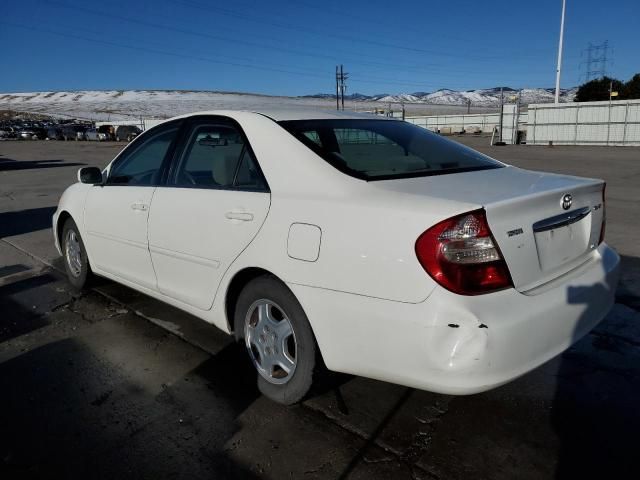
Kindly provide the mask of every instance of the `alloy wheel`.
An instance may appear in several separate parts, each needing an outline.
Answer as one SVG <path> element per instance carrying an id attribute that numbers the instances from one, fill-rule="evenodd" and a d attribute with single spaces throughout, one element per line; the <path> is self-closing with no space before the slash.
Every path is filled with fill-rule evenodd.
<path id="1" fill-rule="evenodd" d="M 79 277 L 82 271 L 82 259 L 80 242 L 78 236 L 74 230 L 68 230 L 65 242 L 65 257 L 71 274 L 75 277 Z"/>
<path id="2" fill-rule="evenodd" d="M 265 299 L 261 299 L 254 302 L 248 310 L 244 326 L 244 339 L 251 359 L 258 372 L 264 379 L 273 384 L 282 384 L 287 383 L 294 373 L 297 365 L 297 347 L 295 335 L 291 322 L 282 308 L 272 301 Z"/>

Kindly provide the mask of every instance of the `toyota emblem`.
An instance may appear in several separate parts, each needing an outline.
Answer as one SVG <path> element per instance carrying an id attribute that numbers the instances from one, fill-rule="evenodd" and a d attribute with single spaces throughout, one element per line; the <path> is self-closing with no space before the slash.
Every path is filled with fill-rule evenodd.
<path id="1" fill-rule="evenodd" d="M 570 194 L 566 194 L 562 197 L 561 204 L 563 209 L 566 210 L 570 209 L 570 208 L 572 204 L 572 195 Z"/>

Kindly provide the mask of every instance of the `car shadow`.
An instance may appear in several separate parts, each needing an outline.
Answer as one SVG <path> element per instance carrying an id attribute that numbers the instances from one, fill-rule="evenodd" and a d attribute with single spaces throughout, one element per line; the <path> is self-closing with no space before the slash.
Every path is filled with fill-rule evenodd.
<path id="1" fill-rule="evenodd" d="M 56 210 L 56 207 L 42 207 L 38 208 L 28 209 L 23 210 L 4 212 L 0 213 L 0 238 L 9 237 L 51 228 L 52 226 L 52 216 Z"/>
<path id="2" fill-rule="evenodd" d="M 557 385 L 552 407 L 552 423 L 560 441 L 556 478 L 561 479 L 586 478 L 631 478 L 637 475 L 637 449 L 640 426 L 640 410 L 637 402 L 640 397 L 640 383 L 634 366 L 640 355 L 632 339 L 617 333 L 622 328 L 635 328 L 625 324 L 617 310 L 626 307 L 616 306 L 603 322 L 581 341 L 575 344 L 561 356 L 557 377 Z M 600 310 L 597 299 L 609 296 L 616 287 L 609 280 L 603 284 L 568 288 L 567 303 L 584 305 L 584 310 L 574 330 L 574 342 L 581 338 L 593 315 L 598 315 Z"/>
<path id="3" fill-rule="evenodd" d="M 65 167 L 80 166 L 86 165 L 85 163 L 75 162 L 66 162 L 60 159 L 46 160 L 37 160 L 33 161 L 29 160 L 16 160 L 8 158 L 2 158 L 0 161 L 0 171 L 15 171 L 20 170 L 41 169 Z"/>
<path id="4" fill-rule="evenodd" d="M 36 307 L 30 309 L 29 306 L 43 299 L 42 288 L 57 280 L 50 273 L 34 277 L 23 279 L 0 287 L 0 342 L 34 331 L 48 324 L 47 320 Z"/>
<path id="5" fill-rule="evenodd" d="M 228 365 L 238 365 L 240 351 L 233 345 L 201 363 L 193 370 L 181 373 L 178 368 L 165 363 L 168 368 L 176 368 L 175 381 L 160 385 L 153 385 L 154 375 L 136 372 L 134 367 L 121 365 L 113 358 L 107 359 L 95 349 L 101 344 L 74 337 L 45 345 L 0 364 L 0 478 L 227 478 L 250 479 L 258 477 L 228 454 L 226 444 L 241 427 L 236 419 L 259 397 L 254 382 L 248 382 L 246 372 L 230 369 Z M 136 343 L 132 341 L 122 349 L 128 352 Z M 154 362 L 146 368 L 156 368 Z"/>
<path id="6" fill-rule="evenodd" d="M 621 255 L 621 269 L 620 282 L 616 294 L 616 300 L 636 310 L 640 310 L 640 258 L 625 255 Z"/>
<path id="7" fill-rule="evenodd" d="M 15 264 L 11 265 L 7 265 L 0 267 L 0 282 L 4 276 L 5 277 L 30 270 L 28 266 L 21 264 Z"/>

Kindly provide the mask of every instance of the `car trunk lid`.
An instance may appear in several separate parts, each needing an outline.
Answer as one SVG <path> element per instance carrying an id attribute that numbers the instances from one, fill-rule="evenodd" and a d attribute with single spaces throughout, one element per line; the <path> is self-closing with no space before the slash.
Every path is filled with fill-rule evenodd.
<path id="1" fill-rule="evenodd" d="M 383 188 L 460 203 L 460 209 L 468 209 L 470 204 L 477 208 L 484 208 L 489 226 L 507 264 L 516 290 L 526 292 L 562 275 L 583 263 L 598 246 L 601 228 L 604 217 L 603 192 L 604 182 L 600 180 L 530 171 L 508 166 L 503 168 L 463 173 L 378 182 Z"/>

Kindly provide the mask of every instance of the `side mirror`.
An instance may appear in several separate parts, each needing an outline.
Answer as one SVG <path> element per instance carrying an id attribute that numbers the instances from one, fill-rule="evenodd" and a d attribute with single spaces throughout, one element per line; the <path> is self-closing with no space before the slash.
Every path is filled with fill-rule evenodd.
<path id="1" fill-rule="evenodd" d="M 77 177 L 79 182 L 85 184 L 100 184 L 103 182 L 102 173 L 100 169 L 96 167 L 83 167 L 78 170 Z"/>

